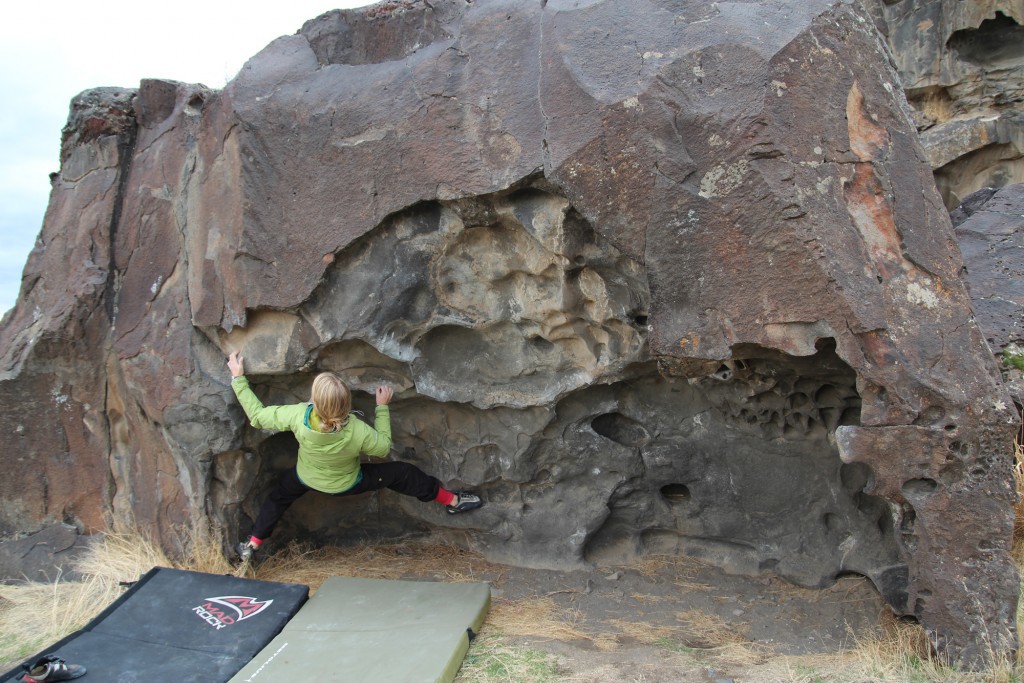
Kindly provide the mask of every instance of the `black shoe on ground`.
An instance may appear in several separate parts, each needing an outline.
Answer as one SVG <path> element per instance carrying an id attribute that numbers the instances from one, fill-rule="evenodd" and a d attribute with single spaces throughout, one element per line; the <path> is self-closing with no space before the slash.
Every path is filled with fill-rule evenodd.
<path id="1" fill-rule="evenodd" d="M 449 514 L 456 514 L 476 509 L 481 507 L 483 503 L 479 496 L 468 492 L 454 492 L 458 500 L 445 508 Z"/>
<path id="2" fill-rule="evenodd" d="M 36 661 L 31 667 L 24 665 L 28 671 L 24 673 L 21 680 L 27 683 L 49 683 L 53 681 L 64 681 L 76 679 L 87 674 L 84 666 L 66 663 L 63 659 L 55 655 L 51 654 L 43 657 Z"/>

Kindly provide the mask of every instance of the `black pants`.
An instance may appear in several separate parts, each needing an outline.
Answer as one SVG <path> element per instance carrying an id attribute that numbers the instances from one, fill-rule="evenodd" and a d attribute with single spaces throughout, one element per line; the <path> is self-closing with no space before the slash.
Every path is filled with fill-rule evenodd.
<path id="1" fill-rule="evenodd" d="M 434 501 L 438 493 L 440 482 L 435 478 L 428 475 L 414 465 L 399 461 L 390 461 L 382 463 L 369 463 L 361 464 L 362 480 L 350 489 L 333 495 L 338 496 L 347 496 L 387 488 L 402 494 L 415 497 L 424 502 Z M 292 468 L 284 473 L 261 508 L 250 534 L 261 540 L 269 537 L 277 523 L 291 504 L 305 493 L 314 489 L 307 486 L 299 479 L 296 470 Z"/>

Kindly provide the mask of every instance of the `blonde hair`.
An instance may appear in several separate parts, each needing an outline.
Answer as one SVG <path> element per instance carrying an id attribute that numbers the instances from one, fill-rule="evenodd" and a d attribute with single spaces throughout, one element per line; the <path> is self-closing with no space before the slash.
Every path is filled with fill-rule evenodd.
<path id="1" fill-rule="evenodd" d="M 340 430 L 347 420 L 351 407 L 351 392 L 345 383 L 336 374 L 325 372 L 318 375 L 314 380 L 311 391 L 311 399 L 314 409 L 321 419 L 320 431 L 325 432 Z"/>

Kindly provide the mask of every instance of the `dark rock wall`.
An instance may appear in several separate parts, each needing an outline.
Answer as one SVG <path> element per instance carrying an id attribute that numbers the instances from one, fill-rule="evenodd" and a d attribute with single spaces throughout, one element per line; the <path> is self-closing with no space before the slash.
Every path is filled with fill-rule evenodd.
<path id="1" fill-rule="evenodd" d="M 951 215 L 956 234 L 964 256 L 966 278 L 978 320 L 990 347 L 999 359 L 1005 384 L 1018 407 L 1024 406 L 1024 185 L 1012 185 L 1000 189 L 986 188 L 970 195 Z"/>
<path id="2" fill-rule="evenodd" d="M 947 207 L 952 210 L 970 193 L 987 186 L 999 187 L 1024 181 L 1024 5 L 1018 0 L 975 0 L 971 2 L 922 0 L 863 0 L 890 45 L 929 161 L 935 170 L 936 182 Z"/>
<path id="3" fill-rule="evenodd" d="M 6 487 L 1 523 L 10 532 L 67 520 L 91 531 L 131 520 L 172 546 L 182 529 L 218 525 L 229 539 L 244 531 L 276 474 L 294 463 L 294 440 L 248 429 L 226 381 L 225 352 L 242 350 L 256 390 L 269 402 L 304 401 L 316 371 L 334 369 L 351 382 L 363 411 L 377 382 L 394 385 L 396 451 L 448 482 L 480 490 L 488 506 L 460 518 L 387 492 L 346 501 L 309 494 L 290 511 L 275 540 L 295 535 L 338 541 L 432 530 L 503 561 L 548 568 L 621 561 L 652 553 L 692 553 L 737 573 L 771 571 L 803 585 L 823 586 L 847 570 L 869 575 L 896 611 L 919 617 L 943 652 L 970 665 L 1015 646 L 1016 575 L 1008 555 L 1014 496 L 1010 475 L 1014 413 L 961 281 L 961 255 L 875 16 L 853 2 L 665 3 L 395 0 L 360 11 L 327 13 L 261 51 L 221 92 L 165 81 L 144 81 L 137 93 L 91 90 L 76 102 L 40 245 L 30 259 L 20 302 L 3 324 L 0 424 L 23 445 Z"/>

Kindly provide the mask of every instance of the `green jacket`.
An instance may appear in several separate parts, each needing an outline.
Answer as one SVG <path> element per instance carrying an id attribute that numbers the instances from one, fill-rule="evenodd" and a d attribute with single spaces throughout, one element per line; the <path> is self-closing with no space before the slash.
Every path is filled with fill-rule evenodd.
<path id="1" fill-rule="evenodd" d="M 308 426 L 308 415 L 312 404 L 297 404 L 265 407 L 252 391 L 246 377 L 233 378 L 231 385 L 240 403 L 254 428 L 278 431 L 292 430 L 299 444 L 296 469 L 300 480 L 309 487 L 327 493 L 339 493 L 347 490 L 357 483 L 360 472 L 359 461 L 361 453 L 376 457 L 388 456 L 392 443 L 389 409 L 387 405 L 377 405 L 373 429 L 351 413 L 342 431 L 325 433 L 317 431 Z"/>

